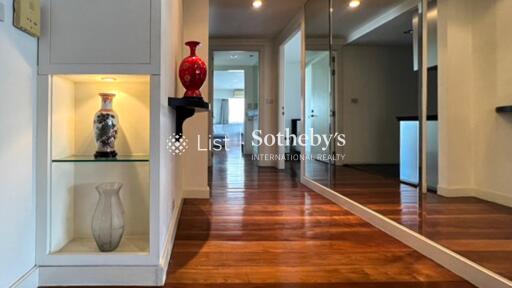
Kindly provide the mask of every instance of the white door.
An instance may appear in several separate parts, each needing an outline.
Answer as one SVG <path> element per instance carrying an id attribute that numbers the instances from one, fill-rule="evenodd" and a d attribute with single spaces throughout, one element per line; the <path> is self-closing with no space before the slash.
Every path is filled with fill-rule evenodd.
<path id="1" fill-rule="evenodd" d="M 328 143 L 319 138 L 324 136 L 329 137 L 330 131 L 330 119 L 331 101 L 330 97 L 331 81 L 329 59 L 329 51 L 312 51 L 308 53 L 310 62 L 307 67 L 307 77 L 306 100 L 306 116 L 308 119 L 306 127 L 309 138 L 308 150 L 312 158 L 322 161 L 326 160 L 329 153 Z M 313 134 L 318 136 L 313 137 Z"/>

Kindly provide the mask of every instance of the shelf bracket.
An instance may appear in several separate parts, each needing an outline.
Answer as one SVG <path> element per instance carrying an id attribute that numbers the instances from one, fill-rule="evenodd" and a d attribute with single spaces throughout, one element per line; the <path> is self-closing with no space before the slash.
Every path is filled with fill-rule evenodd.
<path id="1" fill-rule="evenodd" d="M 179 138 L 180 140 L 183 135 L 183 125 L 186 120 L 194 116 L 196 111 L 192 108 L 183 107 L 179 109 L 176 109 L 176 134 Z"/>
<path id="2" fill-rule="evenodd" d="M 192 117 L 199 112 L 209 112 L 209 103 L 205 102 L 202 97 L 191 97 L 177 98 L 169 97 L 168 100 L 168 105 L 173 108 L 176 112 L 176 134 L 180 140 L 183 135 L 183 125 L 186 120 Z"/>

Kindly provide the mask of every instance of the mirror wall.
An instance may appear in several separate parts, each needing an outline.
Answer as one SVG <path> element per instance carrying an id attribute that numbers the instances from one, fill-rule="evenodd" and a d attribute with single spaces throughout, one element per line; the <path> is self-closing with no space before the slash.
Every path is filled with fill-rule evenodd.
<path id="1" fill-rule="evenodd" d="M 330 19 L 330 0 L 316 0 L 307 2 L 305 7 L 306 29 L 305 78 L 306 76 L 305 91 L 305 133 L 307 137 L 305 152 L 306 157 L 305 162 L 305 172 L 308 177 L 324 185 L 329 185 L 330 181 L 330 171 L 332 167 L 332 160 L 330 157 L 331 145 L 330 141 L 325 141 L 319 138 L 323 135 L 329 135 L 334 127 L 331 111 L 333 110 L 332 104 L 332 88 L 333 81 L 331 71 L 330 54 L 331 56 Z"/>
<path id="2" fill-rule="evenodd" d="M 326 61 L 334 71 L 329 81 L 315 82 L 315 70 L 306 68 L 306 87 L 315 92 L 306 92 L 306 107 L 313 108 L 318 95 L 330 91 L 332 116 L 328 123 L 330 131 L 345 134 L 346 145 L 331 142 L 329 148 L 333 161 L 320 161 L 314 157 L 306 163 L 305 176 L 454 251 L 472 261 L 508 279 L 512 279 L 512 177 L 507 177 L 512 169 L 512 106 L 512 59 L 512 34 L 506 32 L 512 21 L 512 1 L 504 0 L 473 1 L 469 0 L 452 1 L 448 0 L 428 1 L 428 61 L 420 65 L 418 48 L 420 36 L 418 24 L 418 2 L 402 0 L 361 0 L 359 7 L 350 7 L 348 0 L 315 1 L 310 0 L 306 6 L 306 43 L 308 59 L 320 50 L 316 45 L 323 40 L 336 62 Z M 425 151 L 426 159 L 425 163 L 427 191 L 418 192 L 421 150 Z M 423 108 L 420 102 L 420 70 L 426 66 L 427 100 Z M 420 112 L 426 110 L 426 139 L 420 140 Z M 309 121 L 311 127 L 317 127 L 312 117 Z M 331 90 L 317 89 L 318 84 Z M 306 154 L 315 151 L 311 146 Z M 316 107 L 307 111 L 319 111 Z"/>

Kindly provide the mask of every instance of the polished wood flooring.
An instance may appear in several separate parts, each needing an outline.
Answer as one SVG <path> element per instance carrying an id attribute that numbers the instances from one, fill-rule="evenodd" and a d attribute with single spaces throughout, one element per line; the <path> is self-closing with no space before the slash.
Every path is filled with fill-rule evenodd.
<path id="1" fill-rule="evenodd" d="M 212 196 L 211 200 L 186 200 L 183 207 L 167 277 L 166 287 L 197 287 L 202 288 L 225 287 L 229 288 L 264 287 L 332 287 L 369 288 L 446 287 L 461 288 L 473 286 L 429 259 L 370 225 L 361 219 L 327 200 L 299 183 L 297 170 L 291 169 L 280 171 L 273 168 L 258 168 L 252 160 L 243 158 L 238 154 L 222 154 L 215 155 L 211 182 Z"/>
<path id="2" fill-rule="evenodd" d="M 472 197 L 449 198 L 440 196 L 434 193 L 425 193 L 419 201 L 417 188 L 400 183 L 399 179 L 389 174 L 377 172 L 376 169 L 363 169 L 345 166 L 341 167 L 335 167 L 330 170 L 331 178 L 328 177 L 329 173 L 325 164 L 317 161 L 310 161 L 307 166 L 308 175 L 337 192 L 415 231 L 484 267 L 511 280 L 512 278 L 512 208 L 507 207 Z"/>

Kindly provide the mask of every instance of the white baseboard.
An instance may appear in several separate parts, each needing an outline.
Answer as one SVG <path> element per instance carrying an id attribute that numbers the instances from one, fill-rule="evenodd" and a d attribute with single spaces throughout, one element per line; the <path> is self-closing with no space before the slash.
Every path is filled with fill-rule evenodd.
<path id="1" fill-rule="evenodd" d="M 492 202 L 510 207 L 512 207 L 512 197 L 511 195 L 507 195 L 499 192 L 487 190 L 478 189 L 474 189 L 474 196 L 481 199 Z"/>
<path id="2" fill-rule="evenodd" d="M 209 199 L 210 197 L 210 189 L 207 185 L 206 187 L 200 188 L 184 188 L 183 190 L 183 194 L 185 199 Z"/>
<path id="3" fill-rule="evenodd" d="M 116 266 L 94 267 L 75 267 L 71 266 L 65 267 L 56 267 L 39 267 L 39 285 L 42 286 L 127 286 L 158 286 L 161 281 L 159 278 L 161 266 Z"/>
<path id="4" fill-rule="evenodd" d="M 442 186 L 438 186 L 437 193 L 442 196 L 447 197 L 474 197 L 475 195 L 475 189 L 467 187 L 450 187 L 450 188 Z"/>
<path id="5" fill-rule="evenodd" d="M 258 167 L 277 167 L 278 165 L 278 161 L 270 160 L 265 160 L 262 159 L 258 160 Z"/>
<path id="6" fill-rule="evenodd" d="M 39 286 L 38 280 L 39 276 L 39 270 L 37 266 L 32 267 L 30 270 L 17 280 L 11 285 L 8 287 L 13 288 L 35 288 Z"/>
<path id="7" fill-rule="evenodd" d="M 159 278 L 160 282 L 159 285 L 164 285 L 166 279 L 168 267 L 174 245 L 175 238 L 183 205 L 183 200 L 182 198 L 178 206 L 175 210 L 169 226 L 168 233 L 165 244 L 162 259 L 161 257 L 160 263 L 161 269 Z"/>
<path id="8" fill-rule="evenodd" d="M 372 210 L 337 193 L 307 178 L 303 178 L 303 184 L 314 191 L 322 195 L 340 206 L 357 215 L 377 228 L 407 245 L 475 285 L 482 288 L 512 288 L 512 281 L 505 278 L 467 259 L 423 236 L 377 213 Z"/>
<path id="9" fill-rule="evenodd" d="M 507 206 L 512 208 L 512 195 L 509 195 L 494 191 L 475 188 L 461 187 L 449 187 L 438 186 L 438 194 L 442 196 L 449 197 L 474 197 L 491 202 Z"/>

